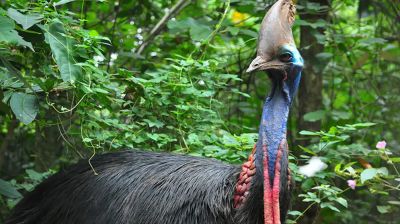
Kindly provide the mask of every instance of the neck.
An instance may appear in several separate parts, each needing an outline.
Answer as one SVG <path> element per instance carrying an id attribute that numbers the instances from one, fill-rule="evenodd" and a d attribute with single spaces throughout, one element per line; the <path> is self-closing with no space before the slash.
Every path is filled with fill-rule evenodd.
<path id="1" fill-rule="evenodd" d="M 264 224 L 280 224 L 281 211 L 279 206 L 280 190 L 280 186 L 284 186 L 288 178 L 287 150 L 286 137 L 286 127 L 290 102 L 288 97 L 289 93 L 283 90 L 281 85 L 275 83 L 274 87 L 270 94 L 267 98 L 263 107 L 262 119 L 259 130 L 259 139 L 252 152 L 249 157 L 249 160 L 242 165 L 242 170 L 239 176 L 234 195 L 234 207 L 237 208 L 241 207 L 247 199 L 247 196 L 252 194 L 252 192 L 258 195 L 254 197 L 250 197 L 249 203 L 254 203 L 255 198 L 259 199 L 262 194 L 264 212 Z M 284 217 L 286 212 L 285 209 L 282 209 L 282 217 Z M 280 195 L 285 196 L 286 190 L 283 191 Z M 259 186 L 264 189 L 258 189 Z"/>
<path id="2" fill-rule="evenodd" d="M 275 165 L 278 152 L 282 140 L 286 139 L 286 129 L 290 104 L 287 95 L 284 91 L 282 86 L 278 85 L 274 85 L 274 87 L 270 94 L 267 98 L 263 108 L 262 116 L 262 120 L 259 129 L 259 139 L 257 143 L 257 147 L 256 152 L 258 159 L 261 161 L 265 159 L 263 155 L 263 146 L 267 146 L 268 168 L 268 173 L 270 178 L 271 188 L 273 180 L 275 171 Z"/>
<path id="3" fill-rule="evenodd" d="M 287 176 L 288 165 L 287 160 L 286 128 L 290 103 L 288 92 L 284 91 L 283 86 L 279 83 L 275 83 L 273 88 L 265 103 L 263 108 L 262 119 L 259 130 L 259 139 L 256 146 L 256 166 L 260 169 L 256 169 L 262 173 L 263 183 L 264 224 L 281 224 L 281 219 L 280 200 L 281 186 L 285 186 L 286 178 L 281 178 Z M 282 211 L 284 215 L 287 211 Z"/>

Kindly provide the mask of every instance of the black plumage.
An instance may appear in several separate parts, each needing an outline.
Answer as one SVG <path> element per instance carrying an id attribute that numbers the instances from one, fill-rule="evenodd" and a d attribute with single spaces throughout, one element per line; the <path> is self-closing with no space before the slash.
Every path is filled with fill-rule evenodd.
<path id="1" fill-rule="evenodd" d="M 88 162 L 84 160 L 54 175 L 43 182 L 32 192 L 28 193 L 13 211 L 13 215 L 7 220 L 5 224 L 27 223 L 59 224 L 74 223 L 87 224 L 91 223 L 104 224 L 116 223 L 153 224 L 209 224 L 262 223 L 262 208 L 253 203 L 245 203 L 254 208 L 247 215 L 243 210 L 240 214 L 240 222 L 235 221 L 235 210 L 232 205 L 233 194 L 240 166 L 226 164 L 216 160 L 196 157 L 163 153 L 155 153 L 136 151 L 125 151 L 94 156 L 92 164 L 98 175 L 95 175 Z M 262 205 L 262 198 L 256 192 L 248 201 L 258 201 L 258 205 Z M 255 189 L 261 187 L 255 185 Z"/>
<path id="2" fill-rule="evenodd" d="M 263 224 L 262 181 L 256 181 L 262 178 L 261 171 L 257 172 L 247 201 L 238 209 L 233 208 L 233 193 L 241 166 L 226 164 L 213 159 L 173 154 L 136 151 L 124 151 L 100 155 L 96 155 L 91 162 L 98 175 L 95 175 L 87 160 L 82 160 L 77 164 L 59 172 L 38 185 L 35 190 L 27 194 L 14 209 L 6 224 L 31 224 L 35 223 L 50 224 L 56 223 L 63 224 L 71 223 L 88 224 L 92 223 L 101 224 L 150 224 L 237 224 L 241 223 Z M 288 197 L 289 193 L 281 193 L 281 197 Z M 281 179 L 286 179 L 286 175 L 282 175 Z"/>

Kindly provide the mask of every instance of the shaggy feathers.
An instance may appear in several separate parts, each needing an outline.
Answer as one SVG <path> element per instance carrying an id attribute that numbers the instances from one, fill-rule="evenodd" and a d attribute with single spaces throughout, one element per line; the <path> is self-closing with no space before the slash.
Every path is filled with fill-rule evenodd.
<path id="1" fill-rule="evenodd" d="M 252 205 L 244 205 L 238 212 L 241 217 L 241 221 L 235 222 L 235 212 L 233 206 L 233 193 L 240 167 L 226 164 L 213 160 L 196 157 L 159 153 L 154 153 L 135 151 L 126 151 L 95 156 L 92 163 L 99 176 L 94 174 L 87 161 L 83 161 L 51 177 L 38 186 L 33 192 L 28 193 L 24 199 L 16 206 L 6 224 L 23 223 L 27 224 L 34 223 L 51 224 L 55 223 L 64 224 L 76 223 L 85 224 L 93 223 L 100 224 L 122 223 L 145 224 L 220 224 L 247 223 L 262 223 L 262 191 L 254 192 L 249 201 L 259 201 Z M 252 206 L 250 211 L 243 211 L 245 206 Z M 259 184 L 255 184 L 256 188 L 260 188 Z"/>

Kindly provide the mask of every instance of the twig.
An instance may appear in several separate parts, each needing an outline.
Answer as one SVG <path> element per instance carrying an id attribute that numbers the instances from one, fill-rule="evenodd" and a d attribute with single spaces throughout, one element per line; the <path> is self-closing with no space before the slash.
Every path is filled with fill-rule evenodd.
<path id="1" fill-rule="evenodd" d="M 115 48 L 113 42 L 114 42 L 115 34 L 115 30 L 117 22 L 119 11 L 120 9 L 118 4 L 115 9 L 115 14 L 113 24 L 111 31 L 112 35 L 111 34 L 110 44 L 111 42 L 110 50 L 108 52 L 108 57 L 107 68 L 107 72 L 109 72 L 111 59 L 111 53 L 114 49 L 115 52 Z"/>
<path id="2" fill-rule="evenodd" d="M 161 31 L 165 26 L 168 21 L 182 10 L 194 0 L 179 0 L 164 16 L 155 26 L 151 31 L 150 33 L 144 42 L 139 46 L 137 51 L 135 52 L 139 55 L 141 55 L 141 54 L 150 43 Z"/>

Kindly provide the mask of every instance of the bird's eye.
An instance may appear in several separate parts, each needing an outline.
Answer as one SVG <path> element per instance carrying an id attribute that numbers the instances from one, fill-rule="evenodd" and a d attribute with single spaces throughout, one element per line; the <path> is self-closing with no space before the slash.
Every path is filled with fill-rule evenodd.
<path id="1" fill-rule="evenodd" d="M 279 60 L 283 62 L 288 62 L 292 60 L 292 55 L 289 53 L 284 53 L 279 56 Z"/>
<path id="2" fill-rule="evenodd" d="M 255 62 L 254 67 L 258 67 L 259 65 L 260 64 L 256 63 Z"/>

